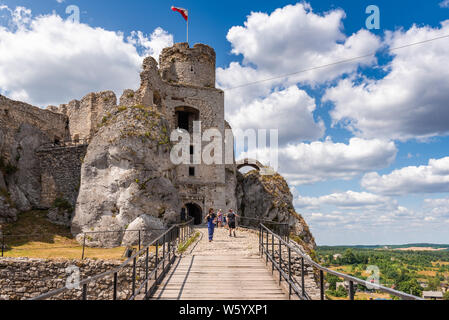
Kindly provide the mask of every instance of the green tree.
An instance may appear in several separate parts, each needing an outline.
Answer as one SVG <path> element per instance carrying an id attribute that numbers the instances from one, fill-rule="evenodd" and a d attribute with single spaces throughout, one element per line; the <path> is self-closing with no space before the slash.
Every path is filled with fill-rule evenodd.
<path id="1" fill-rule="evenodd" d="M 347 249 L 344 254 L 342 259 L 344 263 L 353 265 L 352 264 L 356 263 L 356 258 L 352 250 L 351 249 Z"/>
<path id="2" fill-rule="evenodd" d="M 412 279 L 405 281 L 401 282 L 398 286 L 398 290 L 407 293 L 409 293 L 416 296 L 422 296 L 422 288 L 416 279 Z"/>
<path id="3" fill-rule="evenodd" d="M 339 277 L 336 276 L 331 274 L 327 274 L 326 276 L 326 280 L 328 284 L 329 282 L 329 288 L 331 291 L 335 291 L 336 289 L 336 283 L 340 281 Z"/>
<path id="4" fill-rule="evenodd" d="M 428 289 L 431 291 L 435 291 L 439 290 L 441 283 L 439 278 L 435 277 L 434 278 L 430 278 L 428 281 Z"/>
<path id="5" fill-rule="evenodd" d="M 346 297 L 348 296 L 348 292 L 344 286 L 339 286 L 337 290 L 335 292 L 335 296 L 338 297 L 342 297 L 340 298 Z"/>

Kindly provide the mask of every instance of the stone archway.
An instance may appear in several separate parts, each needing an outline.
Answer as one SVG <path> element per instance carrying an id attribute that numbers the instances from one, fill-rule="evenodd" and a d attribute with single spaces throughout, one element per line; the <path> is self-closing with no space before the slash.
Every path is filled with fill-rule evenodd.
<path id="1" fill-rule="evenodd" d="M 194 203 L 189 203 L 187 204 L 186 204 L 188 215 L 189 217 L 194 218 L 194 223 L 195 225 L 199 225 L 203 223 L 203 217 L 202 208 L 198 205 Z"/>
<path id="2" fill-rule="evenodd" d="M 247 158 L 248 159 L 244 159 L 237 162 L 237 170 L 239 170 L 245 167 L 251 167 L 257 170 L 257 171 L 261 171 L 261 170 L 266 167 L 263 164 L 256 160 Z"/>

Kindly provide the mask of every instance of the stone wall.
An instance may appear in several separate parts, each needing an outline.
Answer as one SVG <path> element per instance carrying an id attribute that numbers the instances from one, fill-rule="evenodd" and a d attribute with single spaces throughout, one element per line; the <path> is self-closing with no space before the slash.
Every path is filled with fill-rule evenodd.
<path id="1" fill-rule="evenodd" d="M 69 120 L 69 126 L 70 136 L 72 140 L 81 139 L 85 139 L 90 140 L 93 136 L 102 122 L 102 119 L 116 107 L 117 100 L 114 92 L 110 91 L 103 91 L 105 92 L 93 93 L 88 94 L 80 100 L 73 100 L 67 104 L 63 104 L 58 107 L 50 106 L 47 109 L 67 116 Z"/>
<path id="2" fill-rule="evenodd" d="M 15 170 L 8 172 L 4 172 L 3 178 L 0 182 L 3 195 L 8 194 L 7 198 L 16 206 L 19 211 L 25 211 L 39 205 L 40 200 L 41 186 L 40 181 L 41 177 L 39 160 L 36 156 L 35 151 L 41 146 L 46 143 L 52 142 L 56 139 L 62 140 L 69 138 L 68 122 L 68 118 L 64 115 L 41 109 L 22 102 L 14 101 L 0 95 L 0 155 L 5 163 Z"/>
<path id="3" fill-rule="evenodd" d="M 122 264 L 122 261 L 88 260 L 50 260 L 19 258 L 0 258 L 0 300 L 22 300 L 29 299 L 60 288 L 64 287 L 68 278 L 72 273 L 65 270 L 69 267 L 74 266 L 79 268 L 81 280 L 112 270 Z M 113 284 L 113 276 L 109 276 L 92 283 L 88 286 L 88 300 L 112 300 Z M 120 272 L 118 276 L 118 299 L 123 300 L 130 296 L 132 288 L 132 262 L 127 267 Z M 53 298 L 55 300 L 79 300 L 82 295 L 82 290 L 73 289 L 68 291 Z M 144 279 L 145 275 L 145 259 L 137 260 L 136 269 L 137 279 Z M 155 260 L 154 254 L 150 259 L 149 268 L 154 268 Z M 141 284 L 142 280 L 135 282 Z"/>
<path id="4" fill-rule="evenodd" d="M 87 145 L 74 147 L 58 148 L 40 150 L 36 153 L 40 160 L 41 170 L 41 182 L 42 182 L 40 207 L 45 209 L 52 207 L 54 202 L 57 198 L 64 199 L 70 202 L 74 208 L 80 187 L 81 169 L 87 150 Z"/>

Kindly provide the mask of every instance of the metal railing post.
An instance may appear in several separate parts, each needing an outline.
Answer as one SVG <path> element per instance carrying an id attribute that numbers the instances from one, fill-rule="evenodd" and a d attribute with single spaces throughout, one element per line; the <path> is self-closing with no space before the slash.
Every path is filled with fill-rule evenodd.
<path id="1" fill-rule="evenodd" d="M 274 258 L 275 260 L 274 256 L 275 258 L 274 245 L 274 233 L 272 233 L 272 244 L 271 242 L 272 248 L 271 256 L 272 260 L 271 258 L 272 268 L 272 274 L 274 274 Z"/>
<path id="2" fill-rule="evenodd" d="M 282 278 L 282 272 L 281 274 L 282 266 L 282 242 L 280 237 L 279 240 L 279 285 L 281 284 Z"/>
<path id="3" fill-rule="evenodd" d="M 149 247 L 147 247 L 146 250 L 146 256 L 145 273 L 146 271 L 145 280 L 145 297 L 147 296 L 148 292 L 148 284 L 149 266 Z"/>
<path id="4" fill-rule="evenodd" d="M 355 294 L 354 289 L 354 285 L 353 281 L 349 281 L 349 298 L 350 300 L 354 300 L 354 296 Z"/>
<path id="5" fill-rule="evenodd" d="M 132 278 L 133 276 L 132 283 L 132 296 L 136 295 L 135 294 L 136 280 L 136 257 L 134 257 L 133 262 L 133 274 Z"/>
<path id="6" fill-rule="evenodd" d="M 114 274 L 113 292 L 113 299 L 114 301 L 117 300 L 117 282 L 118 274 L 116 271 Z"/>
<path id="7" fill-rule="evenodd" d="M 266 231 L 266 236 L 267 234 L 266 239 L 266 264 L 268 264 L 268 260 L 269 248 L 269 242 L 268 244 L 269 239 L 268 241 L 269 235 L 267 229 Z"/>
<path id="8" fill-rule="evenodd" d="M 291 298 L 292 290 L 291 281 L 292 283 L 291 268 L 291 249 L 292 248 L 288 247 L 288 267 L 289 285 L 289 301 Z"/>
<path id="9" fill-rule="evenodd" d="M 306 294 L 305 287 L 305 272 L 304 257 L 302 257 L 301 260 L 301 276 L 302 296 L 305 297 L 305 292 Z"/>
<path id="10" fill-rule="evenodd" d="M 80 260 L 84 260 L 85 254 L 85 247 L 86 239 L 86 235 L 84 232 L 83 239 L 83 244 L 82 255 L 82 259 Z"/>
<path id="11" fill-rule="evenodd" d="M 5 237 L 6 236 L 2 235 L 2 245 L 1 252 L 1 256 L 4 257 L 4 253 L 5 241 Z"/>
<path id="12" fill-rule="evenodd" d="M 170 232 L 169 237 L 168 243 L 167 245 L 168 261 L 168 265 L 170 265 L 171 261 L 171 246 L 172 236 L 172 232 Z"/>
<path id="13" fill-rule="evenodd" d="M 158 254 L 159 250 L 159 239 L 156 243 L 155 258 L 155 278 L 156 284 L 158 279 L 157 272 L 158 274 L 159 260 Z"/>
<path id="14" fill-rule="evenodd" d="M 186 226 L 182 226 L 181 229 L 181 242 L 183 245 L 184 241 L 185 227 Z"/>
<path id="15" fill-rule="evenodd" d="M 141 249 L 141 230 L 139 230 L 138 233 L 138 251 L 142 250 Z"/>
<path id="16" fill-rule="evenodd" d="M 82 296 L 82 300 L 85 300 L 83 301 L 87 300 L 87 284 L 84 284 L 83 287 Z"/>
<path id="17" fill-rule="evenodd" d="M 165 251 L 166 243 L 165 245 L 166 239 L 166 234 L 164 234 L 163 239 L 163 255 L 162 260 L 163 258 L 162 265 L 163 265 L 162 274 L 166 273 L 165 272 Z"/>
<path id="18" fill-rule="evenodd" d="M 263 253 L 262 249 L 263 241 L 262 242 L 263 232 L 262 226 L 260 223 L 259 228 L 259 254 L 262 258 L 262 251 Z"/>
<path id="19" fill-rule="evenodd" d="M 321 269 L 320 272 L 320 298 L 321 300 L 325 300 L 324 297 L 324 273 Z"/>

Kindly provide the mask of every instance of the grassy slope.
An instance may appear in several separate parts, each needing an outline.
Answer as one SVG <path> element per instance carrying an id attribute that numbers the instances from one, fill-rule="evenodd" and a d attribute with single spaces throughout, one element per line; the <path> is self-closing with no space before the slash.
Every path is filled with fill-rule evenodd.
<path id="1" fill-rule="evenodd" d="M 47 211 L 32 211 L 20 214 L 17 222 L 9 224 L 3 227 L 7 249 L 4 254 L 5 257 L 23 257 L 49 259 L 81 259 L 82 253 L 82 247 L 73 237 L 70 232 L 69 228 L 53 224 L 46 219 Z M 110 249 L 90 248 L 85 248 L 85 258 L 112 260 L 122 259 L 122 255 L 125 249 L 124 247 Z M 6 235 L 22 235 L 19 237 L 9 237 Z"/>

